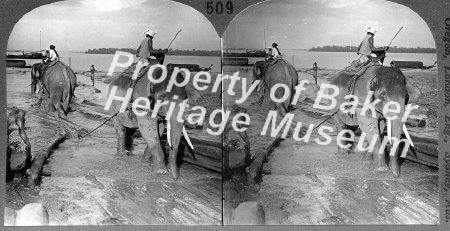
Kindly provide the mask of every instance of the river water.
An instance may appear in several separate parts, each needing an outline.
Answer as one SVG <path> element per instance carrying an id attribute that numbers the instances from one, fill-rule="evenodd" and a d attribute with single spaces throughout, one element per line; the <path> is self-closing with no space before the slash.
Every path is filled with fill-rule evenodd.
<path id="1" fill-rule="evenodd" d="M 313 63 L 317 62 L 319 68 L 334 69 L 342 69 L 347 66 L 348 66 L 351 61 L 357 59 L 356 53 L 350 52 L 313 52 L 301 50 L 287 50 L 282 52 L 283 58 L 293 64 L 297 68 L 312 68 Z M 387 52 L 384 65 L 389 65 L 390 62 L 394 60 L 399 61 L 422 61 L 426 65 L 432 65 L 437 59 L 436 54 L 428 53 L 391 53 Z M 250 63 L 254 63 L 254 61 L 261 60 L 261 58 L 253 58 L 249 60 Z"/>
<path id="2" fill-rule="evenodd" d="M 114 54 L 88 54 L 77 52 L 59 52 L 62 61 L 71 66 L 74 71 L 89 71 L 91 64 L 95 66 L 96 70 L 101 71 L 108 71 L 114 58 Z M 205 56 L 183 56 L 167 55 L 165 59 L 165 64 L 172 63 L 193 64 L 197 64 L 201 67 L 209 67 L 212 63 L 212 71 L 216 72 L 220 72 L 220 68 L 221 62 L 219 57 L 211 56 L 213 57 Z M 41 61 L 40 59 L 25 59 L 28 66 Z M 124 56 L 119 58 L 119 63 L 125 63 L 128 59 Z M 116 72 L 124 70 L 124 68 L 118 67 L 114 70 Z M 7 52 L 13 54 L 21 54 L 16 52 Z M 134 63 L 138 59 L 134 55 Z"/>
<path id="3" fill-rule="evenodd" d="M 350 52 L 313 52 L 301 50 L 282 50 L 283 58 L 292 63 L 293 63 L 296 68 L 311 68 L 313 63 L 317 62 L 319 68 L 334 69 L 341 69 L 348 65 L 350 62 L 357 58 L 357 54 Z M 97 70 L 102 71 L 108 71 L 113 60 L 114 54 L 88 54 L 76 52 L 59 52 L 63 62 L 70 64 L 75 71 L 88 71 L 91 65 L 94 65 Z M 165 64 L 172 63 L 197 64 L 201 67 L 208 67 L 213 63 L 212 70 L 214 72 L 221 72 L 220 64 L 221 66 L 220 57 L 214 56 L 177 56 L 168 54 L 166 57 Z M 422 61 L 426 65 L 432 65 L 437 59 L 436 54 L 428 53 L 388 53 L 384 63 L 387 65 L 393 60 L 402 61 Z M 41 61 L 36 59 L 26 60 L 28 65 Z M 252 64 L 256 61 L 263 59 L 261 58 L 249 58 L 249 63 Z M 127 62 L 126 58 L 121 58 L 118 62 Z M 118 67 L 114 71 L 120 71 L 125 68 Z M 18 52 L 9 52 L 13 54 Z"/>

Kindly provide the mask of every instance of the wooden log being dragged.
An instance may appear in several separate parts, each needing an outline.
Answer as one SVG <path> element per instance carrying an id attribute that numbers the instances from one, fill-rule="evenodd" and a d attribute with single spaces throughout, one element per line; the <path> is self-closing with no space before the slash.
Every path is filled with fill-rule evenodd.
<path id="1" fill-rule="evenodd" d="M 25 117 L 26 113 L 24 110 L 14 107 L 7 110 L 8 112 L 7 149 L 6 176 L 6 180 L 8 181 L 14 178 L 20 178 L 25 172 L 29 166 L 31 159 L 31 145 L 25 131 Z"/>
<path id="2" fill-rule="evenodd" d="M 277 146 L 277 145 L 284 139 L 278 136 L 263 150 L 258 150 L 254 156 L 250 165 L 248 168 L 247 173 L 247 181 L 249 184 L 253 184 L 257 183 L 258 179 L 259 179 L 263 163 L 266 157 L 272 152 L 273 148 Z"/>
<path id="3" fill-rule="evenodd" d="M 50 141 L 46 147 L 46 149 L 37 153 L 33 160 L 33 162 L 31 166 L 31 170 L 29 178 L 29 185 L 30 187 L 34 187 L 37 179 L 38 179 L 41 174 L 42 168 L 42 166 L 45 161 L 49 156 L 50 152 L 66 139 L 67 135 L 67 131 L 63 129 L 57 127 L 55 137 L 51 140 Z"/>
<path id="4" fill-rule="evenodd" d="M 241 173 L 250 164 L 251 160 L 250 146 L 250 142 L 246 131 L 236 131 L 234 128 L 233 130 L 232 121 L 228 120 L 226 124 L 224 130 L 222 134 L 223 144 L 223 166 L 224 172 L 223 177 L 226 178 L 230 177 L 236 173 Z M 231 112 L 231 116 L 233 117 L 239 113 L 247 113 L 247 109 L 234 105 L 230 108 Z M 237 124 L 236 126 L 239 130 L 245 128 L 245 125 L 241 124 Z M 240 122 L 244 122 L 243 120 L 239 120 Z"/>

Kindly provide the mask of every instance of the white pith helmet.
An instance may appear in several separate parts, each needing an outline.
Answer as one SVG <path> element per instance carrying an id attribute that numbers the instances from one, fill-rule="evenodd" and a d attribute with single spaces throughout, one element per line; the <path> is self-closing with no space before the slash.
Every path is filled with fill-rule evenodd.
<path id="1" fill-rule="evenodd" d="M 156 32 L 150 29 L 146 29 L 144 32 L 145 35 L 148 35 L 154 37 L 156 34 Z"/>
<path id="2" fill-rule="evenodd" d="M 375 34 L 377 32 L 376 28 L 372 27 L 368 27 L 365 31 L 365 32 Z"/>

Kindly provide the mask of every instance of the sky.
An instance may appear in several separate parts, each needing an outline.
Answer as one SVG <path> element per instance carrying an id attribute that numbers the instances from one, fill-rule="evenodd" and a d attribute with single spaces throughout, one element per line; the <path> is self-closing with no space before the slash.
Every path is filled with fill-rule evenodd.
<path id="1" fill-rule="evenodd" d="M 189 6 L 168 0 L 68 0 L 39 7 L 26 14 L 15 26 L 10 36 L 7 50 L 39 50 L 39 35 L 41 30 L 42 49 L 54 43 L 58 51 L 84 51 L 88 49 L 104 47 L 123 48 L 137 48 L 144 37 L 143 32 L 147 27 L 158 32 L 154 40 L 154 48 L 166 48 L 178 30 L 183 29 L 170 48 L 179 49 L 193 49 L 220 50 L 220 39 L 210 22 L 200 13 Z"/>
<path id="2" fill-rule="evenodd" d="M 391 46 L 412 47 L 435 47 L 435 43 L 429 28 L 420 16 L 405 6 L 383 0 L 272 0 L 255 5 L 248 8 L 235 17 L 227 29 L 224 38 L 226 48 L 243 48 L 258 49 L 269 46 L 274 42 L 278 43 L 280 49 L 308 49 L 312 47 L 328 45 L 353 46 L 358 46 L 365 34 L 365 29 L 370 26 L 377 28 L 375 39 L 375 46 L 386 46 L 401 26 L 404 27 L 393 42 Z"/>
<path id="3" fill-rule="evenodd" d="M 193 49 L 220 50 L 220 40 L 211 23 L 199 12 L 188 6 L 168 0 L 67 0 L 39 7 L 26 14 L 15 26 L 8 43 L 8 50 L 39 50 L 39 35 L 41 30 L 41 50 L 53 43 L 59 51 L 84 51 L 88 49 L 104 47 L 125 48 L 137 48 L 143 37 L 143 31 L 148 27 L 158 32 L 154 40 L 154 48 L 166 48 L 178 30 L 183 29 L 171 47 L 175 49 Z M 317 46 L 332 45 L 357 46 L 365 35 L 364 29 L 370 26 L 376 27 L 378 31 L 375 37 L 375 45 L 380 46 L 387 45 L 400 26 L 405 26 L 391 45 L 406 47 L 436 47 L 430 31 L 425 22 L 414 12 L 405 6 L 383 0 L 271 0 L 250 7 L 235 17 L 229 26 L 224 37 L 225 47 L 234 48 L 260 49 L 268 46 L 273 42 L 277 42 L 280 49 L 307 49 Z"/>

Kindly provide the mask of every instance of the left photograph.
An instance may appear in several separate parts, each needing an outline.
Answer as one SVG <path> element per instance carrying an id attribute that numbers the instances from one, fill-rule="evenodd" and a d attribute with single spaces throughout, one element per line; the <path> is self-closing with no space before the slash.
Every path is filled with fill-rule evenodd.
<path id="1" fill-rule="evenodd" d="M 69 0 L 38 7 L 26 14 L 16 24 L 9 38 L 7 49 L 6 98 L 8 118 L 4 226 L 115 225 L 222 225 L 222 136 L 210 131 L 218 125 L 214 122 L 217 109 L 222 108 L 221 83 L 221 40 L 210 22 L 200 13 L 189 6 L 174 1 L 160 0 L 127 1 L 123 0 Z"/>

